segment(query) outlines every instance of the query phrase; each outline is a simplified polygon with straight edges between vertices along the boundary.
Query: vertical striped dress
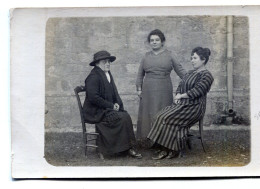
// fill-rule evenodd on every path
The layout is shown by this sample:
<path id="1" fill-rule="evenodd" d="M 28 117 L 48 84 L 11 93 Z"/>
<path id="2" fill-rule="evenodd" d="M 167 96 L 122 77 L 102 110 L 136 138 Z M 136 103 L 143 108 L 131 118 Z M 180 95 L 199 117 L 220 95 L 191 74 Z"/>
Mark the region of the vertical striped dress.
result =
<path id="1" fill-rule="evenodd" d="M 211 74 L 208 70 L 205 70 L 198 72 L 194 70 L 189 72 L 184 76 L 177 89 L 176 94 L 181 93 L 179 94 L 187 93 L 189 98 L 185 99 L 181 99 L 180 104 L 174 104 L 166 107 L 156 114 L 153 121 L 152 128 L 148 134 L 147 138 L 156 143 L 169 149 L 177 151 L 181 149 L 182 144 L 180 144 L 180 140 L 183 136 L 187 135 L 188 129 L 197 122 L 204 116 L 206 108 L 206 97 L 214 80 Z"/>

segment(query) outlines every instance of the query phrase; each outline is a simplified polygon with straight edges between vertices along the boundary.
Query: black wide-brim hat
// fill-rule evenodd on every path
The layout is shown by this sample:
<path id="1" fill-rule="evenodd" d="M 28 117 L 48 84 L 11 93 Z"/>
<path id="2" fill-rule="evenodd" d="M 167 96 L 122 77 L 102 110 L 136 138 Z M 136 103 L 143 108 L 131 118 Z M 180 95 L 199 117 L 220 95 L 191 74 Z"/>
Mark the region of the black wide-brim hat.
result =
<path id="1" fill-rule="evenodd" d="M 94 54 L 93 61 L 88 65 L 92 66 L 96 66 L 95 65 L 98 61 L 106 59 L 110 59 L 111 63 L 112 62 L 116 60 L 116 57 L 115 56 L 111 56 L 109 52 L 105 51 L 100 51 Z"/>

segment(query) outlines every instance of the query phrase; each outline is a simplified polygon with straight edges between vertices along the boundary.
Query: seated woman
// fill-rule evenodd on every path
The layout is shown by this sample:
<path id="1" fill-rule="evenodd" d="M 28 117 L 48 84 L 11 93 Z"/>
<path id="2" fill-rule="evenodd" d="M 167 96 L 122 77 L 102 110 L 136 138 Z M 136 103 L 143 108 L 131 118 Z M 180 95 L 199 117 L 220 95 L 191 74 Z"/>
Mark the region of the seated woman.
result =
<path id="1" fill-rule="evenodd" d="M 208 61 L 210 54 L 210 50 L 207 48 L 197 47 L 192 50 L 191 57 L 191 62 L 194 68 L 195 69 L 189 72 L 183 77 L 181 82 L 180 82 L 176 92 L 176 96 L 174 98 L 174 104 L 163 109 L 155 116 L 155 120 L 152 125 L 152 128 L 147 137 L 149 139 L 157 145 L 161 147 L 161 150 L 156 157 L 153 157 L 153 159 L 157 159 L 170 158 L 176 157 L 179 153 L 181 149 L 180 139 L 187 134 L 187 129 L 193 125 L 201 119 L 204 115 L 206 108 L 206 96 L 209 91 L 214 79 L 209 71 L 205 67 Z"/>
<path id="2" fill-rule="evenodd" d="M 124 109 L 122 101 L 119 95 L 110 70 L 110 63 L 114 61 L 117 58 L 115 56 L 111 56 L 109 52 L 105 51 L 100 51 L 94 54 L 94 60 L 90 64 L 90 66 L 94 66 L 90 73 L 85 81 L 86 91 L 86 98 L 83 107 L 84 117 L 87 123 L 96 124 L 96 129 L 99 134 L 98 141 L 99 151 L 103 154 L 113 154 L 126 151 L 131 156 L 137 158 L 142 158 L 141 154 L 137 153 L 132 147 L 136 141 L 133 129 L 133 126 L 131 118 L 127 112 Z"/>

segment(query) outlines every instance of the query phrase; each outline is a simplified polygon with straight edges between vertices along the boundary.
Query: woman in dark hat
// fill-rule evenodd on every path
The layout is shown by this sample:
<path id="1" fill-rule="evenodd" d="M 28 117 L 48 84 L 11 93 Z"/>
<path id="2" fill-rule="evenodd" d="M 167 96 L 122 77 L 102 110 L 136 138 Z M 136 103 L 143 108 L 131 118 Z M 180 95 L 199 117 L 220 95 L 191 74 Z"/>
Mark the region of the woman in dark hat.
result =
<path id="1" fill-rule="evenodd" d="M 181 138 L 186 136 L 188 132 L 188 128 L 193 125 L 197 122 L 204 116 L 206 108 L 206 96 L 210 89 L 214 79 L 210 72 L 206 69 L 205 65 L 207 64 L 211 51 L 207 48 L 197 47 L 192 50 L 191 55 L 191 63 L 194 69 L 189 72 L 184 76 L 177 89 L 176 94 L 174 98 L 175 103 L 161 110 L 155 117 L 156 118 L 153 123 L 152 128 L 148 135 L 149 139 L 161 147 L 161 152 L 156 156 L 152 159 L 159 159 L 176 157 L 179 153 L 183 144 L 179 143 L 182 142 Z"/>
<path id="2" fill-rule="evenodd" d="M 151 51 L 147 52 L 143 58 L 140 64 L 137 76 L 136 85 L 139 98 L 140 96 L 140 101 L 138 117 L 137 126 L 137 139 L 145 139 L 149 132 L 151 128 L 152 118 L 163 108 L 172 104 L 173 102 L 173 88 L 171 79 L 170 74 L 173 69 L 180 78 L 184 76 L 186 72 L 173 56 L 171 51 L 167 50 L 164 46 L 166 40 L 164 35 L 159 29 L 155 29 L 148 34 L 147 40 L 151 48 Z"/>
<path id="3" fill-rule="evenodd" d="M 99 149 L 100 153 L 105 154 L 115 154 L 115 153 L 127 151 L 132 157 L 141 158 L 141 154 L 138 153 L 132 148 L 136 140 L 135 139 L 131 117 L 129 115 L 124 109 L 122 101 L 119 95 L 112 76 L 110 70 L 110 63 L 116 60 L 116 56 L 111 56 L 109 52 L 105 51 L 100 51 L 94 54 L 94 58 L 90 65 L 95 67 L 91 71 L 85 81 L 86 91 L 86 96 L 83 107 L 84 117 L 87 123 L 96 124 L 97 131 L 100 135 L 98 142 Z"/>

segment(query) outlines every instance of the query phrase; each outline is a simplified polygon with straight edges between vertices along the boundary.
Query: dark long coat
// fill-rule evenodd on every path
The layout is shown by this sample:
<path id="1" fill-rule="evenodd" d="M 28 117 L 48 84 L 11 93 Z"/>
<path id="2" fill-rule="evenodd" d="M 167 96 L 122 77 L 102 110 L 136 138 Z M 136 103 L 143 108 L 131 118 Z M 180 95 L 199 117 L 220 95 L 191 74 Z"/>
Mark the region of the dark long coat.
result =
<path id="1" fill-rule="evenodd" d="M 97 132 L 101 135 L 98 139 L 98 143 L 99 149 L 102 153 L 106 153 L 110 154 L 120 152 L 127 150 L 133 146 L 135 139 L 131 117 L 129 115 L 124 109 L 122 101 L 119 95 L 112 76 L 110 72 L 109 73 L 111 79 L 110 84 L 108 81 L 104 72 L 98 67 L 94 67 L 89 75 L 85 80 L 86 92 L 86 96 L 83 107 L 84 117 L 87 123 L 96 124 Z M 118 103 L 120 107 L 119 111 L 112 110 L 115 103 Z"/>
<path id="2" fill-rule="evenodd" d="M 83 107 L 84 117 L 87 122 L 93 124 L 101 122 L 105 115 L 112 110 L 115 103 L 118 103 L 120 106 L 120 111 L 124 111 L 123 104 L 116 87 L 111 73 L 109 71 L 109 74 L 111 79 L 111 83 L 109 83 L 104 72 L 98 67 L 94 67 L 88 77 L 86 78 L 85 83 L 86 91 L 86 95 Z"/>

